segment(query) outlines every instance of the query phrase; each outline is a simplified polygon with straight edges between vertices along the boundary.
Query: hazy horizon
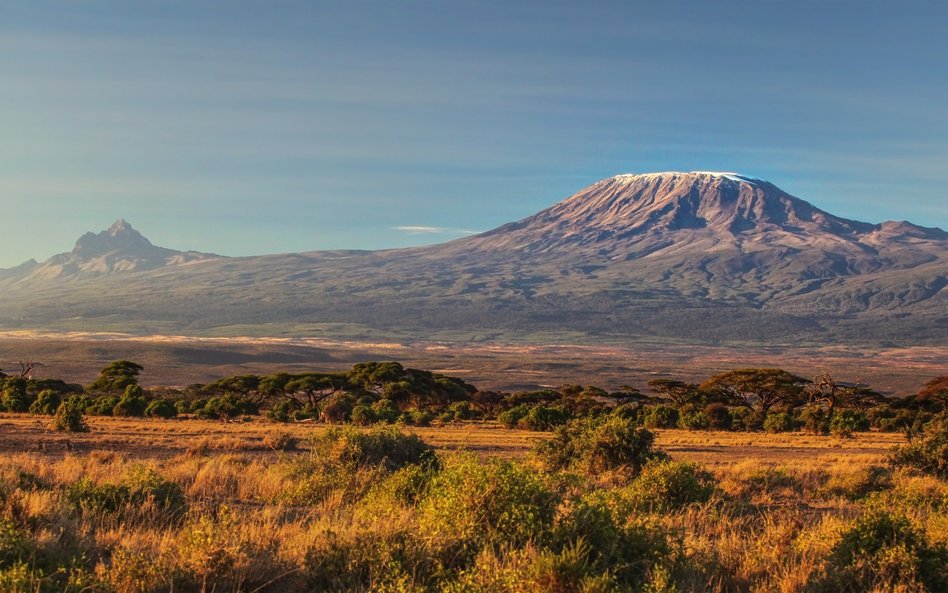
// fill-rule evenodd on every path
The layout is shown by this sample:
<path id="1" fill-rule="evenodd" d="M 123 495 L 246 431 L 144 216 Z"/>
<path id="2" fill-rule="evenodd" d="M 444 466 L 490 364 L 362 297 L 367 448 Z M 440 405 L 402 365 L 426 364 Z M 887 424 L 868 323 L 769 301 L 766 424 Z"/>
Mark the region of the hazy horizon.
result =
<path id="1" fill-rule="evenodd" d="M 164 3 L 147 6 L 104 1 L 88 5 L 45 1 L 0 8 L 0 45 L 8 59 L 0 63 L 5 89 L 0 95 L 0 193 L 3 197 L 1 268 L 67 251 L 78 237 L 123 217 L 157 245 L 231 255 L 296 252 L 323 249 L 376 249 L 442 242 L 528 216 L 605 177 L 627 172 L 723 170 L 761 177 L 833 214 L 874 223 L 892 219 L 948 229 L 948 120 L 947 41 L 942 32 L 948 8 L 933 2 L 681 3 L 633 7 L 621 2 L 443 5 L 433 2 L 227 3 Z"/>

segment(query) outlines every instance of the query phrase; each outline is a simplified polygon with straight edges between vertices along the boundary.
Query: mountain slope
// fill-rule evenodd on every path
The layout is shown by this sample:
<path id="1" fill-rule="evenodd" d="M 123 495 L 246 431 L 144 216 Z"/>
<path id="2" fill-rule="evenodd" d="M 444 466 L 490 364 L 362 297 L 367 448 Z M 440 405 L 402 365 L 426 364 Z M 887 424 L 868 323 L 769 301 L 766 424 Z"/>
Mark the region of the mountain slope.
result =
<path id="1" fill-rule="evenodd" d="M 316 334 L 352 337 L 391 336 L 407 339 L 482 339 L 520 337 L 527 339 L 812 342 L 841 341 L 936 343 L 948 338 L 948 233 L 901 222 L 870 224 L 838 218 L 761 180 L 734 174 L 697 172 L 616 176 L 599 182 L 537 214 L 479 235 L 431 247 L 370 252 L 317 252 L 244 258 L 226 258 L 160 250 L 142 238 L 126 237 L 118 251 L 109 237 L 85 236 L 72 253 L 0 277 L 0 326 L 129 329 L 151 331 Z M 68 278 L 68 296 L 59 289 Z"/>

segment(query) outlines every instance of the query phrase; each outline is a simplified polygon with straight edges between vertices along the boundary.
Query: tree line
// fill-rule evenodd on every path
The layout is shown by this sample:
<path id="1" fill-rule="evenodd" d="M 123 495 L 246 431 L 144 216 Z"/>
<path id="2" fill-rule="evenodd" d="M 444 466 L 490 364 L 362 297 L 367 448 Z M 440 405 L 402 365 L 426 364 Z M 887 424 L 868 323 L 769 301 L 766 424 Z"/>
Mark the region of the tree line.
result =
<path id="1" fill-rule="evenodd" d="M 814 433 L 850 434 L 859 430 L 918 431 L 933 415 L 948 408 L 948 375 L 931 379 L 915 394 L 901 398 L 886 397 L 865 385 L 842 382 L 825 373 L 809 380 L 779 368 L 743 368 L 719 373 L 698 384 L 669 378 L 648 380 L 648 394 L 628 385 L 612 392 L 593 385 L 570 385 L 512 393 L 481 390 L 459 378 L 407 367 L 397 362 L 363 362 L 344 372 L 315 372 L 235 375 L 181 389 L 141 387 L 139 380 L 143 365 L 120 359 L 105 366 L 91 383 L 85 386 L 52 379 L 0 375 L 0 411 L 54 415 L 59 411 L 92 415 L 172 418 L 183 415 L 219 419 L 264 415 L 276 422 L 319 422 L 360 424 L 397 423 L 413 425 L 484 419 L 496 420 L 511 428 L 551 430 L 573 419 L 610 413 L 619 414 L 649 428 L 783 432 L 804 429 Z"/>

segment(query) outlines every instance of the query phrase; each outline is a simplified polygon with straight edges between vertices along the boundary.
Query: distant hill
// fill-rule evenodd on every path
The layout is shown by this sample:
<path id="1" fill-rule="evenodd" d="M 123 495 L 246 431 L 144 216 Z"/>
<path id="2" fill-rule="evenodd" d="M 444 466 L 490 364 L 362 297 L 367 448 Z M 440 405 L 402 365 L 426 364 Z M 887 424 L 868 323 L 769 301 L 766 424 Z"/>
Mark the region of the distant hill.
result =
<path id="1" fill-rule="evenodd" d="M 864 223 L 831 215 L 763 180 L 730 173 L 669 173 L 616 176 L 599 182 L 533 216 L 475 236 L 429 247 L 378 251 L 338 251 L 232 258 L 155 247 L 122 220 L 104 233 L 82 236 L 73 252 L 0 272 L 0 327 L 230 334 L 297 335 L 418 340 L 644 341 L 661 342 L 802 344 L 847 343 L 908 345 L 945 343 L 948 333 L 948 232 L 904 222 Z"/>

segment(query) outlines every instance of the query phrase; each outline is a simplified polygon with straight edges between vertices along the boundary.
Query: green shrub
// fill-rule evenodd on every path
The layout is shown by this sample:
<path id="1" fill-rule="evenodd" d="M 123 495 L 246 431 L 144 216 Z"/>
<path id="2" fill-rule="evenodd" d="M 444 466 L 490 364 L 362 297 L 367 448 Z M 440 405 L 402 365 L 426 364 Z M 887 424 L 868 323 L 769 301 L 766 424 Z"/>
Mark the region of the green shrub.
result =
<path id="1" fill-rule="evenodd" d="M 362 592 L 397 593 L 421 593 L 427 591 L 442 590 L 423 586 L 427 584 L 433 585 L 435 577 L 443 568 L 432 555 L 425 543 L 416 533 L 403 530 L 374 531 L 370 530 L 340 535 L 331 533 L 307 552 L 301 573 L 304 583 L 300 591 L 335 593 Z M 265 590 L 279 591 L 279 587 Z"/>
<path id="2" fill-rule="evenodd" d="M 714 491 L 714 477 L 693 463 L 666 461 L 657 461 L 646 464 L 642 471 L 629 486 L 625 487 L 624 494 L 636 509 L 663 512 L 683 507 L 689 504 L 706 502 Z"/>
<path id="3" fill-rule="evenodd" d="M 350 416 L 350 420 L 353 424 L 361 426 L 369 426 L 379 422 L 379 418 L 374 409 L 369 405 L 359 404 L 352 408 Z"/>
<path id="4" fill-rule="evenodd" d="M 439 463 L 433 448 L 416 435 L 406 434 L 393 427 L 387 427 L 364 431 L 353 428 L 331 428 L 325 432 L 314 437 L 311 442 L 311 457 L 349 467 L 381 467 L 390 472 L 409 465 L 416 464 L 426 465 Z"/>
<path id="5" fill-rule="evenodd" d="M 38 394 L 36 399 L 30 406 L 29 410 L 31 414 L 46 415 L 51 415 L 55 414 L 59 406 L 62 402 L 58 393 L 51 390 L 43 390 Z"/>
<path id="6" fill-rule="evenodd" d="M 865 414 L 854 410 L 845 409 L 836 411 L 831 420 L 829 425 L 830 433 L 835 436 L 846 437 L 850 437 L 854 432 L 861 431 L 865 431 L 869 429 L 869 423 Z"/>
<path id="7" fill-rule="evenodd" d="M 748 407 L 737 407 L 730 411 L 732 418 L 732 429 L 737 431 L 750 432 L 758 431 L 763 429 L 764 417 L 759 413 Z"/>
<path id="8" fill-rule="evenodd" d="M 708 418 L 709 428 L 716 430 L 728 430 L 732 427 L 733 419 L 732 415 L 728 407 L 720 403 L 710 403 L 704 409 L 704 415 Z"/>
<path id="9" fill-rule="evenodd" d="M 21 562 L 26 561 L 31 552 L 29 542 L 28 534 L 23 531 L 7 519 L 0 519 L 0 569 L 11 567 Z"/>
<path id="10" fill-rule="evenodd" d="M 459 401 L 451 404 L 437 417 L 443 422 L 456 422 L 480 418 L 482 414 L 481 410 L 471 402 L 465 401 Z"/>
<path id="11" fill-rule="evenodd" d="M 398 422 L 406 425 L 423 427 L 430 426 L 434 416 L 431 412 L 424 410 L 413 409 L 411 410 L 407 410 L 400 415 Z"/>
<path id="12" fill-rule="evenodd" d="M 212 397 L 204 403 L 202 407 L 195 410 L 198 417 L 212 419 L 234 418 L 245 415 L 255 415 L 259 413 L 259 405 L 247 399 L 235 394 L 227 393 L 223 395 Z"/>
<path id="13" fill-rule="evenodd" d="M 894 466 L 911 468 L 948 480 L 948 412 L 941 412 L 925 425 L 923 436 L 908 444 L 895 448 L 891 458 L 891 462 Z"/>
<path id="14" fill-rule="evenodd" d="M 155 417 L 167 419 L 174 418 L 178 413 L 176 406 L 171 401 L 164 399 L 159 399 L 149 402 L 145 410 L 145 415 L 149 417 Z"/>
<path id="15" fill-rule="evenodd" d="M 535 431 L 549 431 L 568 422 L 571 416 L 569 412 L 561 408 L 548 407 L 544 406 L 534 406 L 529 412 L 518 421 L 517 426 L 520 428 Z"/>
<path id="16" fill-rule="evenodd" d="M 494 458 L 482 462 L 473 456 L 462 456 L 433 477 L 426 494 L 418 506 L 420 531 L 433 540 L 436 546 L 472 552 L 485 545 L 522 545 L 530 540 L 541 540 L 551 527 L 560 498 L 546 483 L 541 475 L 522 465 Z"/>
<path id="17" fill-rule="evenodd" d="M 670 406 L 661 405 L 648 408 L 644 418 L 644 425 L 648 428 L 674 428 L 678 425 L 679 417 L 679 413 L 677 409 Z"/>
<path id="18" fill-rule="evenodd" d="M 85 421 L 81 410 L 78 406 L 67 400 L 59 405 L 53 418 L 52 426 L 56 430 L 62 432 L 88 432 L 89 428 Z"/>
<path id="19" fill-rule="evenodd" d="M 924 590 L 935 592 L 948 590 L 948 572 L 944 571 L 948 563 L 948 551 L 944 546 L 931 544 L 922 531 L 915 529 L 907 518 L 878 509 L 870 509 L 867 513 L 855 521 L 832 550 L 827 569 L 818 590 L 850 591 L 859 592 L 901 590 L 907 591 Z"/>
<path id="20" fill-rule="evenodd" d="M 32 403 L 32 399 L 26 390 L 27 384 L 26 380 L 21 378 L 12 378 L 4 380 L 2 394 L 0 394 L 0 406 L 3 410 L 11 412 L 28 412 Z"/>
<path id="21" fill-rule="evenodd" d="M 641 521 L 628 505 L 616 505 L 601 489 L 595 491 L 571 503 L 565 515 L 558 521 L 552 537 L 552 549 L 560 551 L 568 550 L 584 542 L 588 547 L 589 553 L 587 557 L 590 573 L 604 577 L 605 587 L 589 589 L 581 588 L 578 591 L 597 591 L 654 590 L 643 586 L 647 581 L 649 574 L 672 568 L 680 556 L 670 540 L 668 533 L 651 522 Z M 542 591 L 561 591 L 553 585 Z M 668 590 L 658 586 L 655 591 Z"/>
<path id="22" fill-rule="evenodd" d="M 777 412 L 775 413 L 769 413 L 764 420 L 763 427 L 766 432 L 771 433 L 791 432 L 796 428 L 796 424 L 792 415 L 786 412 Z"/>
<path id="23" fill-rule="evenodd" d="M 142 388 L 137 385 L 128 385 L 125 389 L 124 395 L 119 400 L 112 411 L 112 416 L 137 417 L 144 416 L 147 406 L 147 402 L 144 396 Z"/>
<path id="24" fill-rule="evenodd" d="M 829 423 L 829 414 L 828 410 L 818 405 L 809 405 L 802 408 L 800 412 L 800 419 L 805 430 L 813 434 L 827 434 L 830 428 Z"/>
<path id="25" fill-rule="evenodd" d="M 681 415 L 679 419 L 679 426 L 684 429 L 693 430 L 707 430 L 710 426 L 710 421 L 704 413 L 700 411 L 693 411 Z"/>
<path id="26" fill-rule="evenodd" d="M 101 396 L 90 399 L 85 410 L 89 415 L 104 416 L 113 416 L 113 410 L 119 402 L 119 398 L 115 396 Z"/>
<path id="27" fill-rule="evenodd" d="M 497 418 L 499 422 L 508 428 L 516 428 L 520 420 L 530 412 L 533 406 L 528 404 L 520 404 L 498 414 Z"/>
<path id="28" fill-rule="evenodd" d="M 646 429 L 637 427 L 634 422 L 614 415 L 590 418 L 576 419 L 556 429 L 553 438 L 539 443 L 534 451 L 548 469 L 574 468 L 591 473 L 613 470 L 623 470 L 635 475 L 647 461 L 657 458 L 663 458 L 664 454 L 652 450 L 654 435 Z"/>
<path id="29" fill-rule="evenodd" d="M 400 413 L 397 407 L 393 401 L 389 399 L 382 399 L 372 404 L 371 408 L 378 422 L 393 423 L 399 418 Z"/>

